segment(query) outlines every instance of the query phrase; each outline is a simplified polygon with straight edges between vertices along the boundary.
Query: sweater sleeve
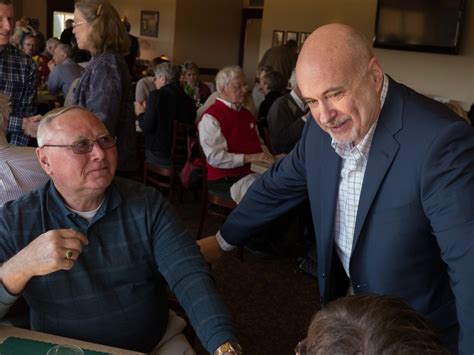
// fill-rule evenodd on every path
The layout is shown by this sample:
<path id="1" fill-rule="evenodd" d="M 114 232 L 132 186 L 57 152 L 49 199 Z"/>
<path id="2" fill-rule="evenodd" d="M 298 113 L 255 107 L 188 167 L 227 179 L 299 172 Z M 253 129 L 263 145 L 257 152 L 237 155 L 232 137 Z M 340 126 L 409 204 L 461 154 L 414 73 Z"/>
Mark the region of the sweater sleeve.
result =
<path id="1" fill-rule="evenodd" d="M 238 342 L 232 319 L 226 306 L 216 289 L 214 281 L 206 264 L 198 248 L 191 235 L 180 222 L 168 203 L 159 193 L 154 193 L 152 198 L 148 200 L 149 208 L 152 212 L 150 216 L 152 223 L 152 242 L 155 258 L 159 271 L 165 278 L 170 288 L 174 292 L 189 318 L 192 325 L 205 349 L 212 354 L 218 347 L 227 341 Z"/>

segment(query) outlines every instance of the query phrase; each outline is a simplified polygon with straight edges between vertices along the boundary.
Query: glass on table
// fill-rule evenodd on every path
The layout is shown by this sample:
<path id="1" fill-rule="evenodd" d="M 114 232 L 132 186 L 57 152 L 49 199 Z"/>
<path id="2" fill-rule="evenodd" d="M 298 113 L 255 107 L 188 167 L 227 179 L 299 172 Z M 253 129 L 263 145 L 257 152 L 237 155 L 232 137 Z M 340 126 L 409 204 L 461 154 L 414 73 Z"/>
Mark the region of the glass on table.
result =
<path id="1" fill-rule="evenodd" d="M 47 355 L 84 355 L 84 354 L 83 350 L 79 347 L 74 345 L 57 345 L 51 348 L 50 348 L 46 354 Z"/>

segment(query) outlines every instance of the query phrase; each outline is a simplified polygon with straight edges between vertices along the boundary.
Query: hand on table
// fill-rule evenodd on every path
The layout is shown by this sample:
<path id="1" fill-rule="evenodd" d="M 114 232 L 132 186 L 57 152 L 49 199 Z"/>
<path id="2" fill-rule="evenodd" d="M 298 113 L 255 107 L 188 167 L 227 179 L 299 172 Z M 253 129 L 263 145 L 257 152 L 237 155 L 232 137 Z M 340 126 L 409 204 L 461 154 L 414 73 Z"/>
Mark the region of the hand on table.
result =
<path id="1" fill-rule="evenodd" d="M 36 116 L 24 117 L 22 120 L 22 128 L 25 134 L 36 139 L 37 131 L 39 123 L 43 117 L 42 115 L 34 115 Z"/>
<path id="2" fill-rule="evenodd" d="M 223 255 L 223 251 L 219 245 L 217 241 L 216 236 L 210 236 L 196 241 L 204 258 L 206 262 L 211 264 L 219 259 Z"/>
<path id="3" fill-rule="evenodd" d="M 88 244 L 87 238 L 79 232 L 72 229 L 60 229 L 49 231 L 40 235 L 14 256 L 2 265 L 0 271 L 0 275 L 3 283 L 9 292 L 13 294 L 19 294 L 24 288 L 30 279 L 35 276 L 47 275 L 59 270 L 70 270 L 79 256 L 84 246 Z"/>
<path id="4" fill-rule="evenodd" d="M 271 154 L 264 152 L 260 153 L 252 154 L 245 154 L 244 157 L 244 164 L 248 163 L 257 162 L 265 163 L 270 164 L 274 162 L 274 158 Z"/>

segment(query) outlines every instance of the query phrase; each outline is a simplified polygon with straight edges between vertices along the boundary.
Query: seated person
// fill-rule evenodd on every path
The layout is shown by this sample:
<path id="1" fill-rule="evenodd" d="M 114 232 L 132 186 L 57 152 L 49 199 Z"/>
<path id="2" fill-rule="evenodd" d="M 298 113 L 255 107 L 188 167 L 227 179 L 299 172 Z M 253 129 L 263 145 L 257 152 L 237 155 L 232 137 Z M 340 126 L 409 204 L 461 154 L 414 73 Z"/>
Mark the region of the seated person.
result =
<path id="1" fill-rule="evenodd" d="M 156 57 L 150 61 L 148 67 L 147 71 L 147 75 L 139 80 L 136 85 L 135 92 L 135 101 L 141 104 L 145 105 L 148 98 L 150 92 L 156 89 L 155 83 L 155 79 L 154 70 L 157 65 L 162 63 L 169 62 L 169 60 L 163 59 L 163 55 L 159 57 Z"/>
<path id="2" fill-rule="evenodd" d="M 270 71 L 263 76 L 263 79 L 260 84 L 260 88 L 265 97 L 259 108 L 257 119 L 260 135 L 263 136 L 263 128 L 268 128 L 267 117 L 268 112 L 275 100 L 282 96 L 287 84 L 283 76 L 280 72 L 274 71 Z"/>
<path id="3" fill-rule="evenodd" d="M 50 70 L 50 74 L 48 80 L 48 92 L 52 95 L 62 94 L 65 99 L 73 81 L 79 78 L 84 68 L 72 60 L 72 51 L 71 46 L 61 43 L 56 46 L 53 52 L 53 59 L 47 64 Z"/>
<path id="4" fill-rule="evenodd" d="M 51 60 L 53 58 L 55 47 L 56 49 L 57 45 L 61 43 L 60 40 L 55 37 L 50 37 L 46 42 L 45 50 L 44 50 L 42 54 L 47 57 Z"/>
<path id="5" fill-rule="evenodd" d="M 45 85 L 48 79 L 49 73 L 48 63 L 49 59 L 41 54 L 39 52 L 38 44 L 39 44 L 38 40 L 36 36 L 30 33 L 25 33 L 20 42 L 20 50 L 27 55 L 31 57 L 36 64 L 38 68 L 38 87 Z"/>
<path id="6" fill-rule="evenodd" d="M 6 137 L 6 131 L 8 124 L 8 119 L 10 112 L 8 95 L 0 94 L 0 188 L 0 207 L 8 201 L 16 199 L 24 194 L 45 184 L 49 179 L 42 169 L 36 157 L 35 149 L 30 147 L 19 147 L 8 144 Z"/>
<path id="7" fill-rule="evenodd" d="M 152 163 L 160 165 L 171 165 L 170 157 L 172 141 L 173 120 L 177 120 L 184 123 L 193 124 L 196 113 L 196 109 L 193 101 L 186 94 L 179 84 L 179 69 L 171 63 L 163 63 L 155 66 L 155 83 L 156 89 L 150 93 L 146 106 L 138 102 L 135 102 L 135 112 L 138 117 L 139 125 L 144 134 L 145 140 L 145 154 L 146 160 Z"/>
<path id="8" fill-rule="evenodd" d="M 242 105 L 247 93 L 247 87 L 242 69 L 238 65 L 221 69 L 216 76 L 216 84 L 218 96 L 214 104 L 207 109 L 198 125 L 200 143 L 207 162 L 208 187 L 212 188 L 221 189 L 225 191 L 229 190 L 231 186 L 242 178 L 250 174 L 250 162 L 262 162 L 266 163 L 273 162 L 273 157 L 262 143 L 258 134 L 255 117 Z"/>
<path id="9" fill-rule="evenodd" d="M 440 340 L 429 324 L 412 308 L 402 299 L 394 296 L 359 294 L 340 298 L 330 303 L 314 315 L 308 330 L 307 339 L 300 343 L 295 351 L 298 354 L 318 355 L 329 354 L 349 355 L 356 354 L 364 355 L 375 354 L 391 355 L 406 354 L 427 354 L 448 355 L 449 353 L 441 344 Z"/>
<path id="10" fill-rule="evenodd" d="M 261 83 L 263 80 L 263 76 L 267 73 L 274 70 L 273 69 L 272 67 L 268 65 L 264 65 L 257 68 L 257 76 L 255 82 L 255 84 L 252 90 L 252 98 L 256 108 L 258 110 L 265 97 L 261 89 Z"/>
<path id="11" fill-rule="evenodd" d="M 153 351 L 165 333 L 169 334 L 167 294 L 165 280 L 186 312 L 204 348 L 210 353 L 227 348 L 237 340 L 232 322 L 226 307 L 217 292 L 210 272 L 190 234 L 177 219 L 167 202 L 157 190 L 126 179 L 114 177 L 117 164 L 116 141 L 99 118 L 81 106 L 71 106 L 50 111 L 39 124 L 37 156 L 42 167 L 51 179 L 44 187 L 25 197 L 5 205 L 0 212 L 0 318 L 21 294 L 30 306 L 31 329 L 39 331 L 146 353 Z M 178 329 L 175 335 L 159 347 L 178 345 L 184 350 L 177 352 L 160 352 L 160 348 L 154 350 L 156 354 L 184 354 L 192 350 Z M 238 345 L 234 343 L 232 354 L 240 354 Z"/>
<path id="12" fill-rule="evenodd" d="M 289 153 L 300 139 L 307 117 L 309 111 L 305 102 L 303 101 L 301 93 L 296 82 L 296 77 L 295 70 L 293 70 L 289 83 L 291 87 L 291 92 L 275 100 L 268 113 L 267 120 L 274 154 Z"/>
<path id="13" fill-rule="evenodd" d="M 197 65 L 193 62 L 185 62 L 182 66 L 182 70 L 181 75 L 182 85 L 185 91 L 195 102 L 198 107 L 202 105 L 207 99 L 210 96 L 211 92 L 210 88 L 205 84 L 199 80 L 199 69 Z"/>

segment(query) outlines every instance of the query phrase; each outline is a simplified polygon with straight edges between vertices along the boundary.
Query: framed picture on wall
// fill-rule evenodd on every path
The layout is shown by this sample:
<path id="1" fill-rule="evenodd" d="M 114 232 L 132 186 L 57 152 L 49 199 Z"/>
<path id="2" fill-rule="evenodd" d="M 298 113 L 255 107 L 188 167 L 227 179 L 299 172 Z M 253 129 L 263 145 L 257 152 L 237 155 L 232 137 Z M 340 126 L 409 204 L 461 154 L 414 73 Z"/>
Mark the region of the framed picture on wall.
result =
<path id="1" fill-rule="evenodd" d="M 157 11 L 141 11 L 140 32 L 140 36 L 158 37 L 159 16 L 159 12 Z"/>
<path id="2" fill-rule="evenodd" d="M 299 36 L 298 47 L 298 51 L 300 51 L 303 45 L 303 44 L 308 37 L 309 37 L 310 33 L 311 32 L 300 32 Z"/>
<path id="3" fill-rule="evenodd" d="M 298 43 L 298 32 L 288 31 L 286 33 L 285 43 L 289 41 L 289 40 L 293 40 L 297 42 L 295 43 Z"/>
<path id="4" fill-rule="evenodd" d="M 282 45 L 284 40 L 284 31 L 277 30 L 273 30 L 272 45 L 272 47 L 274 47 Z"/>

